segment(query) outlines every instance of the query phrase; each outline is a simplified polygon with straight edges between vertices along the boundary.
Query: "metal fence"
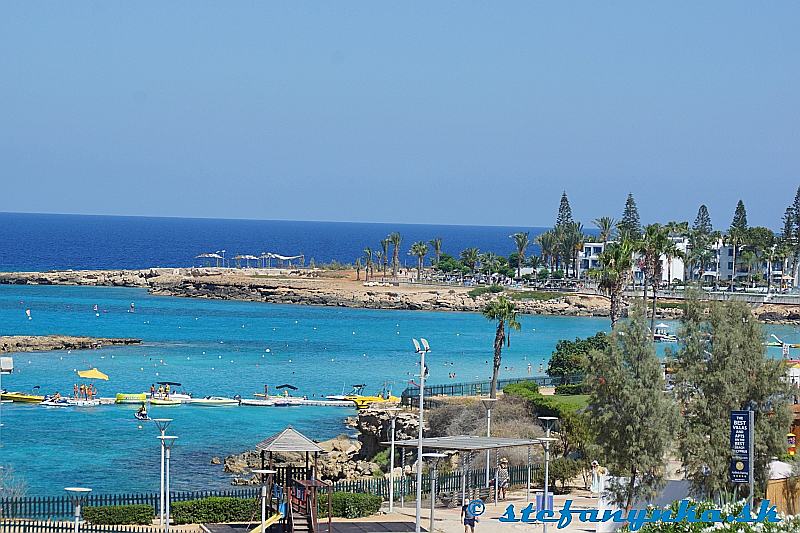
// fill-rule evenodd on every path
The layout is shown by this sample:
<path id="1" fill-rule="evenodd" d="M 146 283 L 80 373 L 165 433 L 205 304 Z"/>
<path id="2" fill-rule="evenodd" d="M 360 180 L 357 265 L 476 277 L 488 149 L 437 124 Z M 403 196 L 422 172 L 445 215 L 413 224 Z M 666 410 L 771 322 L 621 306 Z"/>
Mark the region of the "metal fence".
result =
<path id="1" fill-rule="evenodd" d="M 485 396 L 490 394 L 491 381 L 470 382 L 435 385 L 425 385 L 425 400 L 438 396 Z M 554 387 L 558 385 L 583 383 L 583 376 L 556 377 L 542 376 L 535 377 L 511 378 L 498 380 L 498 390 L 509 384 L 525 382 L 533 382 L 542 387 Z M 418 405 L 419 387 L 409 386 L 401 393 L 401 403 L 407 406 Z"/>
<path id="2" fill-rule="evenodd" d="M 74 522 L 43 522 L 20 520 L 0 520 L 0 533 L 74 533 Z M 129 526 L 99 525 L 84 523 L 80 525 L 80 533 L 156 533 L 159 529 L 149 526 Z M 182 529 L 171 526 L 169 530 L 173 533 L 196 533 L 196 529 Z"/>
<path id="3" fill-rule="evenodd" d="M 69 519 L 73 514 L 74 508 L 69 496 L 58 496 L 7 498 L 0 499 L 0 533 L 4 533 L 7 524 L 15 524 L 18 522 L 2 522 L 3 518 L 12 520 L 24 518 L 28 519 L 51 520 Z M 160 498 L 159 493 L 140 493 L 136 494 L 101 494 L 88 496 L 83 507 L 146 504 L 157 510 Z M 338 481 L 333 484 L 333 490 L 337 492 L 366 493 L 375 494 L 387 499 L 389 495 L 389 478 L 376 478 Z M 223 491 L 188 491 L 171 493 L 171 502 L 184 501 L 213 497 L 257 498 L 260 494 L 260 487 L 253 486 L 245 488 Z M 446 473 L 438 472 L 437 492 L 459 491 L 461 487 L 461 470 Z M 394 482 L 394 493 L 396 498 L 416 492 L 416 476 L 396 476 Z M 527 481 L 527 466 L 521 465 L 508 468 L 511 486 L 524 485 Z M 467 471 L 466 481 L 468 487 L 476 488 L 485 485 L 485 469 Z M 422 493 L 429 493 L 431 484 L 430 475 L 424 474 L 422 480 Z M 535 479 L 540 466 L 534 463 L 531 467 L 531 479 Z M 18 523 L 34 527 L 35 523 L 22 521 Z M 61 531 L 60 529 L 44 530 L 31 529 L 30 531 Z M 495 471 L 493 467 L 490 471 L 490 478 L 494 477 Z M 13 533 L 27 529 L 7 530 Z M 99 531 L 118 531 L 113 529 L 96 530 Z M 87 529 L 82 527 L 82 531 L 96 531 Z"/>
<path id="4" fill-rule="evenodd" d="M 68 518 L 74 514 L 74 506 L 69 496 L 65 495 L 53 496 L 10 498 L 0 498 L 0 518 L 21 518 L 53 520 Z M 87 497 L 83 507 L 131 505 L 149 505 L 157 510 L 161 495 L 157 492 L 148 493 L 104 494 L 92 494 Z M 171 502 L 185 501 L 217 496 L 221 497 L 254 498 L 259 496 L 261 490 L 257 487 L 247 487 L 242 489 L 219 491 L 189 491 L 171 492 Z"/>

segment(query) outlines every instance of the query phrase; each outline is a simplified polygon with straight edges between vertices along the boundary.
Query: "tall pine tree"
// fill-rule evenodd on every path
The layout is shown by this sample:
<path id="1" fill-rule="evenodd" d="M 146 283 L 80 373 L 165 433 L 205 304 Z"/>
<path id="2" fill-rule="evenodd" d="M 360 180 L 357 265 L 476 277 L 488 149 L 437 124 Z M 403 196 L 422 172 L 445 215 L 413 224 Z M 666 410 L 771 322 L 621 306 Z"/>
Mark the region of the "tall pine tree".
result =
<path id="1" fill-rule="evenodd" d="M 699 207 L 694 223 L 692 227 L 693 231 L 704 236 L 710 235 L 713 230 L 711 219 L 707 208 L 704 204 Z"/>
<path id="2" fill-rule="evenodd" d="M 558 228 L 565 228 L 569 224 L 573 224 L 573 219 L 570 204 L 566 192 L 564 191 L 561 198 L 556 222 L 555 227 Z"/>
<path id="3" fill-rule="evenodd" d="M 793 268 L 792 276 L 793 275 L 794 286 L 797 286 L 800 281 L 798 278 L 798 270 L 800 266 L 800 187 L 798 187 L 792 207 L 794 215 L 794 238 L 792 250 Z"/>
<path id="4" fill-rule="evenodd" d="M 618 481 L 611 483 L 608 490 L 615 504 L 630 510 L 634 503 L 651 500 L 665 484 L 665 459 L 677 422 L 677 413 L 673 400 L 664 394 L 664 382 L 660 362 L 656 354 L 642 304 L 637 301 L 632 305 L 629 319 L 617 323 L 612 332 L 609 348 L 603 351 L 594 351 L 591 355 L 589 383 L 591 394 L 589 405 L 591 425 L 597 436 L 596 442 L 603 451 L 607 466 Z"/>
<path id="5" fill-rule="evenodd" d="M 641 238 L 642 229 L 638 210 L 632 193 L 629 193 L 627 198 L 623 215 L 617 226 L 620 237 L 626 237 L 632 240 L 637 240 Z"/>
<path id="6" fill-rule="evenodd" d="M 687 303 L 679 335 L 679 348 L 675 361 L 670 362 L 674 370 L 675 395 L 683 414 L 677 436 L 678 447 L 694 494 L 699 497 L 726 501 L 731 499 L 733 485 L 729 483 L 728 472 L 731 456 L 729 437 L 729 411 L 755 408 L 755 472 L 757 493 L 763 494 L 768 477 L 766 467 L 771 457 L 781 455 L 785 448 L 785 436 L 791 421 L 788 405 L 789 386 L 784 382 L 785 370 L 783 361 L 770 358 L 765 353 L 762 328 L 744 302 L 712 303 L 710 313 L 705 312 L 708 302 L 700 302 L 693 293 Z"/>
<path id="7" fill-rule="evenodd" d="M 737 262 L 738 248 L 747 238 L 748 227 L 746 209 L 742 200 L 738 200 L 733 219 L 727 234 L 727 239 L 732 248 L 732 263 L 733 267 L 731 277 L 730 291 L 733 291 L 735 283 L 737 271 Z"/>

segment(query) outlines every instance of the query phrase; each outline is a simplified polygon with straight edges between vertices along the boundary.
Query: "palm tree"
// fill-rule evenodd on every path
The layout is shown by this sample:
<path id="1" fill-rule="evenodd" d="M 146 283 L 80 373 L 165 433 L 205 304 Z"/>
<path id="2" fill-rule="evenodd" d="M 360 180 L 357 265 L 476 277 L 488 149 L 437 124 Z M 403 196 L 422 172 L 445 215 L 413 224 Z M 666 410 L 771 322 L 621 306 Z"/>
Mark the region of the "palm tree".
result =
<path id="1" fill-rule="evenodd" d="M 517 277 L 521 279 L 521 269 L 525 259 L 525 253 L 529 243 L 529 232 L 517 232 L 510 236 L 514 240 L 517 250 L 518 257 L 517 266 Z"/>
<path id="2" fill-rule="evenodd" d="M 616 231 L 616 227 L 617 221 L 612 217 L 605 216 L 593 220 L 593 224 L 599 229 L 599 238 L 605 245 L 613 238 Z"/>
<path id="3" fill-rule="evenodd" d="M 469 269 L 472 274 L 475 273 L 477 264 L 479 261 L 480 252 L 478 248 L 474 247 L 462 251 L 460 255 L 462 263 Z"/>
<path id="4" fill-rule="evenodd" d="M 382 264 L 383 278 L 385 278 L 388 264 L 389 256 L 389 245 L 390 243 L 388 238 L 380 240 L 380 243 L 382 251 Z"/>
<path id="5" fill-rule="evenodd" d="M 638 244 L 638 252 L 643 255 L 644 271 L 644 286 L 643 299 L 646 307 L 647 301 L 648 277 L 653 289 L 653 302 L 652 307 L 651 330 L 653 329 L 655 321 L 657 293 L 658 287 L 661 277 L 661 273 L 662 265 L 661 258 L 672 242 L 669 240 L 667 229 L 659 224 L 651 224 L 646 227 L 641 240 Z"/>
<path id="6" fill-rule="evenodd" d="M 480 255 L 479 258 L 479 262 L 481 265 L 483 273 L 490 275 L 490 276 L 498 271 L 500 266 L 500 259 L 498 255 L 492 252 L 488 252 Z"/>
<path id="7" fill-rule="evenodd" d="M 427 254 L 429 250 L 427 244 L 422 241 L 418 241 L 413 244 L 410 250 L 412 255 L 415 255 L 417 258 L 417 274 L 418 272 L 417 280 L 420 281 L 421 279 L 421 274 L 424 263 L 424 258 Z"/>
<path id="8" fill-rule="evenodd" d="M 393 277 L 397 277 L 398 270 L 399 264 L 399 248 L 402 241 L 401 235 L 397 232 L 392 232 L 388 237 L 388 241 L 392 244 L 393 248 L 393 259 L 392 263 Z"/>
<path id="9" fill-rule="evenodd" d="M 373 263 L 373 251 L 370 247 L 366 247 L 363 252 L 365 257 L 365 281 L 369 281 L 370 275 L 372 269 Z"/>
<path id="10" fill-rule="evenodd" d="M 381 250 L 378 250 L 374 251 L 374 262 L 378 265 L 379 269 L 383 261 L 385 261 L 385 255 Z M 385 269 L 382 278 L 386 279 L 385 278 Z"/>
<path id="11" fill-rule="evenodd" d="M 360 275 L 362 267 L 361 257 L 360 259 L 360 257 L 356 259 L 355 263 L 355 267 L 357 275 L 357 281 L 361 280 L 360 279 Z"/>
<path id="12" fill-rule="evenodd" d="M 433 249 L 435 257 L 436 264 L 438 264 L 441 256 L 442 250 L 442 237 L 436 237 L 428 242 Z"/>
<path id="13" fill-rule="evenodd" d="M 553 259 L 556 252 L 555 252 L 557 245 L 554 232 L 552 230 L 541 233 L 537 236 L 535 240 L 539 245 L 541 249 L 541 254 L 545 263 L 552 272 L 553 268 Z"/>
<path id="14" fill-rule="evenodd" d="M 686 261 L 687 255 L 678 248 L 674 241 L 668 240 L 663 251 L 663 253 L 667 262 L 668 276 L 668 286 L 671 290 L 672 280 L 672 261 L 677 258 L 679 258 Z"/>
<path id="15" fill-rule="evenodd" d="M 500 367 L 502 359 L 502 350 L 504 342 L 508 347 L 510 340 L 506 333 L 506 325 L 510 331 L 512 329 L 519 331 L 521 326 L 517 319 L 517 312 L 514 303 L 502 295 L 486 304 L 482 311 L 483 316 L 489 320 L 493 321 L 497 321 L 497 325 L 494 343 L 494 348 L 493 369 L 490 392 L 490 398 L 496 398 L 497 394 L 497 386 Z"/>
<path id="16" fill-rule="evenodd" d="M 599 257 L 600 268 L 599 275 L 600 279 L 599 287 L 610 296 L 610 314 L 612 329 L 620 316 L 620 308 L 622 301 L 624 289 L 630 279 L 633 262 L 632 256 L 635 248 L 632 242 L 625 237 L 619 242 L 613 242 L 607 245 Z"/>

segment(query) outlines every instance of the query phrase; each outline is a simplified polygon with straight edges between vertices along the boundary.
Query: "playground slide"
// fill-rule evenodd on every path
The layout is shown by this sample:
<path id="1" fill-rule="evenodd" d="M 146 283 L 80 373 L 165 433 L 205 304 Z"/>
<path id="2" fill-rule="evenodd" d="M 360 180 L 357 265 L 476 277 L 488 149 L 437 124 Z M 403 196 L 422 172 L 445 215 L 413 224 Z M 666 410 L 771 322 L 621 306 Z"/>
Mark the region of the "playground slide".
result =
<path id="1" fill-rule="evenodd" d="M 267 528 L 275 524 L 284 517 L 284 509 L 285 504 L 281 504 L 279 507 L 279 511 L 268 517 L 264 523 L 264 532 L 260 524 L 248 533 L 265 533 Z"/>

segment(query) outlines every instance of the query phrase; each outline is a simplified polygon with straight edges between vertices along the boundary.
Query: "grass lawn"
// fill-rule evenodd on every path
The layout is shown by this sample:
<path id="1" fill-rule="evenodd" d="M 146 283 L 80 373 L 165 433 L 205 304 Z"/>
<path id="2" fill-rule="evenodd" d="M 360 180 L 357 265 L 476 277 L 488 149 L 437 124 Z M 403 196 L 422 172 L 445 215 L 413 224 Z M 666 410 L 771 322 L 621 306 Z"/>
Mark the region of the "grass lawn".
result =
<path id="1" fill-rule="evenodd" d="M 547 396 L 548 399 L 561 405 L 568 409 L 575 410 L 587 407 L 588 405 L 589 395 L 559 395 Z"/>
<path id="2" fill-rule="evenodd" d="M 556 292 L 534 291 L 506 291 L 506 295 L 513 300 L 534 300 L 545 301 L 555 299 L 562 298 L 565 294 Z"/>

